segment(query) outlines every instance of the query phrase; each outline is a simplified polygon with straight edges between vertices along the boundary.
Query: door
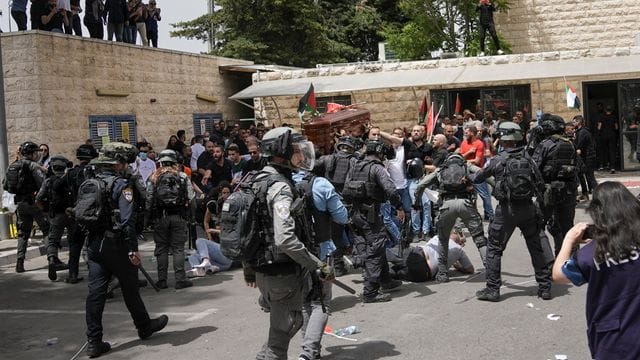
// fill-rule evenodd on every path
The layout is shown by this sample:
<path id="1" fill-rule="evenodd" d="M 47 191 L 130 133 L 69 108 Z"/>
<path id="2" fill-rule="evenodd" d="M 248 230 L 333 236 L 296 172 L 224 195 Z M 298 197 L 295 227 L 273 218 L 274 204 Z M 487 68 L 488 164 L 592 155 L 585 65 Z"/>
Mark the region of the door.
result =
<path id="1" fill-rule="evenodd" d="M 620 136 L 619 142 L 621 145 L 621 157 L 620 162 L 624 170 L 640 170 L 640 164 L 636 157 L 637 144 L 640 119 L 640 81 L 630 81 L 620 82 L 618 86 L 619 114 L 620 124 L 619 122 Z"/>

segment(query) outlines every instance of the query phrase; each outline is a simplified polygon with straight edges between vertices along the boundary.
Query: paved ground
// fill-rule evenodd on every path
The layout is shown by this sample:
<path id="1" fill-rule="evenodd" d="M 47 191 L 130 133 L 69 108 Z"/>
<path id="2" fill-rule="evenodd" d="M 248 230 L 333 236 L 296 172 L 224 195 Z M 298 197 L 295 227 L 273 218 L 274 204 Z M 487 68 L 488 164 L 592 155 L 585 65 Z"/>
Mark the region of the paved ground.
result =
<path id="1" fill-rule="evenodd" d="M 325 336 L 323 359 L 531 359 L 556 359 L 556 355 L 566 355 L 568 359 L 589 359 L 586 341 L 584 310 L 586 287 L 555 286 L 552 292 L 554 300 L 543 301 L 535 297 L 537 288 L 523 238 L 517 231 L 510 242 L 504 255 L 502 301 L 496 304 L 476 301 L 473 293 L 484 286 L 484 273 L 479 271 L 473 275 L 456 275 L 450 283 L 405 284 L 390 303 L 363 305 L 358 299 L 334 287 L 333 313 L 328 324 L 334 328 L 357 324 L 362 332 L 351 336 L 355 342 Z M 156 294 L 151 288 L 142 289 L 142 296 L 152 316 L 167 313 L 171 319 L 167 328 L 146 341 L 139 341 L 120 295 L 108 301 L 104 315 L 105 340 L 115 343 L 108 359 L 252 359 L 266 338 L 268 318 L 257 306 L 258 291 L 244 286 L 241 272 L 237 270 L 196 279 L 194 287 L 178 291 L 171 288 Z M 48 281 L 46 271 L 46 259 L 42 256 L 33 256 L 25 265 L 28 271 L 23 274 L 14 274 L 12 264 L 0 265 L 0 348 L 5 359 L 71 359 L 82 346 L 85 340 L 84 301 L 87 291 L 87 280 L 76 285 Z M 155 278 L 155 264 L 152 260 L 152 242 L 141 244 L 145 266 Z M 339 279 L 361 291 L 362 287 L 360 274 L 355 273 Z M 291 341 L 289 356 L 293 359 L 299 352 L 300 334 Z M 473 243 L 469 241 L 466 249 L 475 265 L 481 264 Z M 616 178 L 635 188 L 640 178 L 627 174 Z M 577 213 L 577 221 L 587 220 L 581 203 Z M 82 264 L 82 275 L 86 277 L 86 267 Z"/>

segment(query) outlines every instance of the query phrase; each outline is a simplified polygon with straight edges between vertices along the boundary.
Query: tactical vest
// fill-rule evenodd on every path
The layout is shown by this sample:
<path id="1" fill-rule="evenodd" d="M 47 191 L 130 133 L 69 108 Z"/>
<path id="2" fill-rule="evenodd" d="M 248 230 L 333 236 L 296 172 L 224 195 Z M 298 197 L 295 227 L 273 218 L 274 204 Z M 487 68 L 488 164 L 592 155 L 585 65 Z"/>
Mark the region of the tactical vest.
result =
<path id="1" fill-rule="evenodd" d="M 334 186 L 339 193 L 342 193 L 348 172 L 354 160 L 354 155 L 342 151 L 338 151 L 330 156 L 329 163 L 326 167 L 325 174 L 325 178 L 329 180 Z"/>
<path id="2" fill-rule="evenodd" d="M 542 169 L 542 173 L 545 183 L 549 183 L 553 181 L 574 182 L 576 181 L 576 154 L 575 149 L 572 143 L 568 138 L 558 135 L 553 135 L 550 139 L 555 145 L 552 151 L 548 155 L 549 158 Z"/>
<path id="3" fill-rule="evenodd" d="M 353 168 L 349 174 L 349 181 L 360 181 L 364 182 L 366 193 L 366 200 L 361 201 L 366 204 L 378 203 L 382 203 L 386 201 L 384 190 L 373 177 L 372 172 L 373 168 L 377 165 L 382 166 L 382 164 L 379 160 L 366 159 L 353 163 Z"/>

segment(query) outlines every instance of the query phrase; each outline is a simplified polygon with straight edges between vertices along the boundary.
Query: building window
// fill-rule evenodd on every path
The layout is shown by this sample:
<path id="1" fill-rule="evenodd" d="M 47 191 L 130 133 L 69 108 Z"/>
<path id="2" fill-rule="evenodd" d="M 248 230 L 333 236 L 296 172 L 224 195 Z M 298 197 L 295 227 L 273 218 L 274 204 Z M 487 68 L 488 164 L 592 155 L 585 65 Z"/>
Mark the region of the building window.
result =
<path id="1" fill-rule="evenodd" d="M 222 113 L 200 113 L 198 114 L 193 114 L 194 135 L 202 135 L 206 132 L 212 133 L 214 129 L 214 123 L 224 119 L 223 118 Z"/>
<path id="2" fill-rule="evenodd" d="M 89 135 L 97 149 L 101 148 L 103 144 L 116 141 L 120 141 L 134 145 L 137 141 L 137 137 L 136 120 L 135 115 L 93 115 L 89 117 Z"/>
<path id="3" fill-rule="evenodd" d="M 467 109 L 476 114 L 476 119 L 481 120 L 484 116 L 484 111 L 491 110 L 498 116 L 509 119 L 514 115 L 516 111 L 522 111 L 526 119 L 531 119 L 531 92 L 529 84 L 519 86 L 498 87 L 486 88 L 471 88 L 440 90 L 431 90 L 431 99 L 435 104 L 435 108 L 438 109 L 442 106 L 442 115 L 449 116 L 454 114 L 457 99 L 460 100 L 461 107 L 460 112 Z"/>
<path id="4" fill-rule="evenodd" d="M 320 97 L 316 97 L 316 101 L 317 109 L 319 113 L 326 113 L 327 109 L 327 103 L 335 103 L 347 106 L 352 104 L 350 95 L 345 96 L 336 96 Z"/>

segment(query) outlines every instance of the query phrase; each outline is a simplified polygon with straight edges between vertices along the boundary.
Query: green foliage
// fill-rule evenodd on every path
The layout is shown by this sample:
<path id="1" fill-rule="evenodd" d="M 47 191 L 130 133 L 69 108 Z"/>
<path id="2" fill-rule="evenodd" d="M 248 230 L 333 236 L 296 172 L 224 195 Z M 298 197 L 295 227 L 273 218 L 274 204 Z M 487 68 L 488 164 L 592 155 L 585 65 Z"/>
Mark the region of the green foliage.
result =
<path id="1" fill-rule="evenodd" d="M 319 63 L 369 61 L 378 59 L 378 42 L 387 41 L 400 58 L 405 60 L 428 59 L 433 50 L 462 51 L 469 56 L 475 54 L 479 45 L 477 24 L 476 1 L 469 0 L 242 0 L 216 0 L 217 10 L 214 14 L 207 14 L 192 20 L 174 24 L 171 36 L 208 41 L 213 38 L 212 54 L 222 56 L 250 60 L 257 63 L 312 67 Z M 493 0 L 499 10 L 508 9 L 508 0 Z"/>

